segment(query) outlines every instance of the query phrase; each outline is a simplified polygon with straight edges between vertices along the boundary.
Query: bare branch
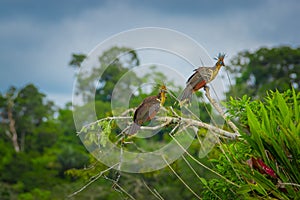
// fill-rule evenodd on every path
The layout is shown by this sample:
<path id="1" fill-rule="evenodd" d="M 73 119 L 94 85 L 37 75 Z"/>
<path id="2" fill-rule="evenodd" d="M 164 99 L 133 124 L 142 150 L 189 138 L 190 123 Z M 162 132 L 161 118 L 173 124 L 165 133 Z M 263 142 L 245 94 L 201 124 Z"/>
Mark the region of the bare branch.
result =
<path id="1" fill-rule="evenodd" d="M 184 155 L 181 156 L 185 162 L 192 171 L 197 177 L 201 182 L 201 178 L 196 171 L 191 165 L 185 157 Z M 213 193 L 211 194 L 214 194 L 217 198 L 221 200 L 221 199 L 208 185 L 204 185 L 206 186 L 206 189 L 207 187 L 209 191 Z"/>
<path id="2" fill-rule="evenodd" d="M 120 164 L 119 162 L 106 169 L 100 172 L 96 175 L 92 177 L 91 178 L 89 182 L 85 185 L 75 192 L 71 194 L 68 196 L 69 198 L 74 196 L 76 195 L 85 189 L 90 185 L 101 177 L 105 172 L 109 171 L 115 167 Z"/>
<path id="3" fill-rule="evenodd" d="M 165 122 L 161 124 L 153 127 L 141 126 L 141 129 L 144 130 L 156 130 L 161 128 L 171 123 L 184 124 L 191 126 L 201 127 L 209 130 L 212 131 L 220 136 L 220 137 L 223 136 L 230 139 L 235 139 L 241 135 L 238 133 L 232 133 L 225 130 L 219 128 L 215 126 L 205 123 L 201 121 L 188 118 L 178 117 L 157 117 L 156 119 L 157 121 L 161 121 Z M 131 117 L 125 117 L 118 116 L 114 117 L 111 117 L 103 118 L 87 125 L 84 127 L 87 127 L 102 121 L 116 120 L 120 120 L 131 119 Z M 78 134 L 79 135 L 81 132 L 78 133 Z"/>
<path id="4" fill-rule="evenodd" d="M 163 200 L 164 200 L 164 199 L 155 188 L 153 189 L 154 193 L 158 194 L 156 195 L 158 196 Z"/>
<path id="5" fill-rule="evenodd" d="M 160 200 L 164 200 L 162 196 L 154 189 L 153 192 L 151 189 L 147 184 L 144 179 L 142 181 L 143 183 L 146 187 L 156 198 Z"/>
<path id="6" fill-rule="evenodd" d="M 183 149 L 186 154 L 193 160 L 198 164 L 204 168 L 210 171 L 223 179 L 227 182 L 239 188 L 240 186 L 233 182 L 228 179 L 217 172 L 211 169 L 202 163 L 193 156 L 187 151 L 186 150 L 178 141 L 172 134 L 169 134 L 172 139 L 176 142 L 181 149 Z"/>
<path id="7" fill-rule="evenodd" d="M 238 129 L 234 123 L 229 119 L 228 119 L 226 115 L 222 109 L 216 101 L 212 98 L 210 94 L 209 87 L 207 86 L 204 88 L 206 93 L 205 94 L 207 98 L 210 102 L 215 108 L 228 124 L 236 134 L 240 135 L 238 131 Z"/>
<path id="8" fill-rule="evenodd" d="M 124 112 L 119 115 L 121 116 L 126 116 L 131 112 L 133 112 L 137 109 L 135 108 L 131 108 L 124 111 Z"/>
<path id="9" fill-rule="evenodd" d="M 168 166 L 177 178 L 184 184 L 186 188 L 192 192 L 198 199 L 202 199 L 196 192 L 191 189 L 193 188 L 190 188 L 190 186 L 186 184 L 184 180 L 180 177 L 170 165 L 167 161 L 163 155 L 162 157 L 163 159 Z"/>
<path id="10" fill-rule="evenodd" d="M 174 116 L 179 117 L 180 117 L 174 110 L 172 106 L 170 106 L 170 109 Z"/>
<path id="11" fill-rule="evenodd" d="M 165 117 L 159 117 L 161 118 L 157 118 L 157 120 L 162 121 L 168 121 L 176 123 L 183 123 L 188 124 L 191 126 L 195 126 L 204 128 L 214 132 L 219 135 L 224 136 L 230 139 L 235 139 L 241 135 L 238 133 L 232 133 L 219 128 L 214 126 L 197 120 L 186 118 Z"/>
<path id="12" fill-rule="evenodd" d="M 142 125 L 141 130 L 157 130 L 162 128 L 171 123 L 172 121 L 170 118 L 169 120 L 165 120 L 167 121 L 159 125 L 151 127 L 147 126 L 143 126 Z"/>
<path id="13" fill-rule="evenodd" d="M 115 190 L 115 191 L 126 194 L 130 199 L 135 200 L 135 198 L 131 195 L 122 187 L 117 183 L 115 182 L 116 181 L 106 176 L 103 176 L 105 179 L 110 181 L 114 183 L 114 186 L 113 186 Z M 118 187 L 118 189 L 115 188 Z"/>

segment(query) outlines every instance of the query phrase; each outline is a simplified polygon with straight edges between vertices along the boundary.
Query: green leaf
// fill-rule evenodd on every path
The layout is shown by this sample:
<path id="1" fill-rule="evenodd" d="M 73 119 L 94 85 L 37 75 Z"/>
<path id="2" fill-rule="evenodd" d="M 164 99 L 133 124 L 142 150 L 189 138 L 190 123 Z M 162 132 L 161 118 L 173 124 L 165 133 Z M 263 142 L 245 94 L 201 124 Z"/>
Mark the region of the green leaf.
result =
<path id="1" fill-rule="evenodd" d="M 254 114 L 249 106 L 249 105 L 246 106 L 248 121 L 248 123 L 250 127 L 251 134 L 255 143 L 256 143 L 254 147 L 256 151 L 258 151 L 262 157 L 266 160 L 265 149 L 262 141 L 260 136 L 262 131 L 261 126 L 258 120 Z"/>
<path id="2" fill-rule="evenodd" d="M 299 108 L 297 98 L 297 96 L 295 92 L 295 91 L 294 87 L 292 90 L 293 98 L 294 109 L 295 121 L 298 122 L 299 125 L 299 117 L 300 113 L 299 112 Z"/>
<path id="3" fill-rule="evenodd" d="M 205 178 L 200 177 L 200 181 L 201 181 L 203 185 L 207 186 L 207 182 Z"/>
<path id="4" fill-rule="evenodd" d="M 240 187 L 237 191 L 238 194 L 245 194 L 253 190 L 252 189 L 249 185 L 244 185 Z"/>
<path id="5" fill-rule="evenodd" d="M 267 132 L 272 133 L 273 136 L 273 129 L 271 127 L 269 117 L 265 108 L 263 104 L 261 102 L 260 108 L 261 106 L 260 112 L 262 116 L 262 126 L 263 130 Z"/>
<path id="6" fill-rule="evenodd" d="M 276 95 L 277 105 L 275 105 L 279 108 L 280 112 L 280 113 L 282 117 L 281 119 L 283 120 L 286 127 L 290 126 L 289 125 L 290 118 L 290 114 L 288 106 L 282 95 L 277 91 L 276 90 Z"/>

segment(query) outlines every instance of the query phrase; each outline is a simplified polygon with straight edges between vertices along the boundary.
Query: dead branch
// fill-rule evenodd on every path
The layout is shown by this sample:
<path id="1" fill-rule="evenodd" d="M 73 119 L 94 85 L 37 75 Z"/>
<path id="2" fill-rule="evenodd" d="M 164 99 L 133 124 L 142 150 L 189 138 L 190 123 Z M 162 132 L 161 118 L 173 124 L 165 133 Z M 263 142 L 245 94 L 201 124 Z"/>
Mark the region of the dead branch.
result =
<path id="1" fill-rule="evenodd" d="M 153 127 L 141 126 L 142 131 L 143 130 L 157 130 L 171 123 L 175 123 L 178 124 L 191 126 L 200 127 L 207 129 L 214 132 L 215 133 L 220 137 L 222 136 L 231 139 L 235 139 L 241 135 L 238 133 L 232 133 L 214 126 L 203 122 L 202 121 L 194 120 L 194 119 L 179 117 L 180 116 L 176 117 L 160 117 L 154 118 L 158 121 L 165 122 L 161 124 Z M 111 117 L 103 118 L 87 125 L 84 127 L 88 127 L 92 125 L 102 121 L 119 120 L 131 119 L 131 117 L 121 117 L 115 116 L 117 117 Z M 81 133 L 79 131 L 78 135 Z"/>
<path id="2" fill-rule="evenodd" d="M 90 185 L 97 180 L 102 176 L 103 176 L 104 173 L 109 171 L 113 169 L 115 167 L 119 165 L 120 164 L 119 162 L 106 169 L 100 172 L 96 175 L 92 177 L 91 178 L 89 182 L 85 185 L 75 192 L 71 194 L 68 196 L 69 198 L 73 197 L 85 189 Z"/>
<path id="3" fill-rule="evenodd" d="M 236 133 L 239 137 L 240 135 L 238 131 L 238 129 L 234 123 L 229 119 L 228 119 L 226 115 L 222 109 L 216 101 L 211 97 L 210 93 L 209 89 L 210 90 L 208 86 L 207 86 L 203 89 L 205 89 L 205 94 L 207 98 L 217 111 L 223 118 L 232 129 L 235 133 L 235 135 Z"/>
<path id="4" fill-rule="evenodd" d="M 143 126 L 142 125 L 141 130 L 156 130 L 160 129 L 164 127 L 172 122 L 172 119 L 169 119 L 167 120 L 163 123 L 159 125 L 151 127 L 147 126 Z"/>
<path id="5" fill-rule="evenodd" d="M 162 157 L 163 159 L 173 173 L 183 184 L 187 189 L 191 191 L 193 195 L 199 199 L 202 199 L 188 184 L 182 179 L 170 165 L 167 161 L 163 155 Z"/>
<path id="6" fill-rule="evenodd" d="M 196 120 L 188 118 L 184 118 L 166 117 L 159 117 L 161 118 L 157 118 L 157 120 L 164 121 L 169 121 L 175 123 L 182 123 L 191 126 L 201 127 L 209 130 L 214 132 L 220 136 L 224 136 L 230 139 L 236 139 L 239 135 L 240 137 L 239 133 L 232 133 L 214 126 L 203 122 L 201 121 Z"/>

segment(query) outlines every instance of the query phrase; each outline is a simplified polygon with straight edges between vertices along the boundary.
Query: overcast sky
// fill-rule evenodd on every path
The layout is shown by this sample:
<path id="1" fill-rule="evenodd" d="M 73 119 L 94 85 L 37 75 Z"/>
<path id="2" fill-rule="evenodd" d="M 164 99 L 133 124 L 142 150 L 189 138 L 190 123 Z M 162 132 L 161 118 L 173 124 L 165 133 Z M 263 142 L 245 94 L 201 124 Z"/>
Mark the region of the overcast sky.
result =
<path id="1" fill-rule="evenodd" d="M 264 46 L 270 47 L 284 45 L 299 46 L 300 42 L 300 0 L 261 0 L 243 1 L 239 0 L 227 1 L 206 0 L 200 1 L 155 0 L 151 1 L 141 0 L 108 1 L 94 0 L 90 1 L 80 0 L 65 1 L 67 0 L 51 1 L 29 0 L 0 0 L 0 59 L 1 63 L 0 74 L 0 90 L 2 94 L 11 85 L 21 87 L 28 83 L 33 83 L 52 100 L 61 106 L 67 101 L 71 101 L 74 78 L 74 70 L 68 66 L 72 53 L 88 53 L 98 44 L 111 36 L 123 31 L 135 28 L 148 27 L 161 27 L 173 29 L 181 32 L 191 37 L 204 47 L 211 56 L 215 56 L 219 52 L 226 52 L 230 57 L 243 50 L 254 50 Z"/>

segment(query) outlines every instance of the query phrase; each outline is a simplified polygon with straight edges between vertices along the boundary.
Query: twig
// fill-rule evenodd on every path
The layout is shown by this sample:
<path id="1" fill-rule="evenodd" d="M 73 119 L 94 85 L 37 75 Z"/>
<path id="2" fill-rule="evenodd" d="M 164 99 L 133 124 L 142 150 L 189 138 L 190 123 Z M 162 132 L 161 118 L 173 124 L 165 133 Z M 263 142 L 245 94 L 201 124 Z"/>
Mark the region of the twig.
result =
<path id="1" fill-rule="evenodd" d="M 76 195 L 85 189 L 90 185 L 97 180 L 106 172 L 112 169 L 116 166 L 120 164 L 118 163 L 115 164 L 108 168 L 102 171 L 98 174 L 90 178 L 92 179 L 85 185 L 75 192 L 68 196 L 70 198 Z"/>
<path id="2" fill-rule="evenodd" d="M 182 156 L 181 156 L 186 163 L 192 171 L 197 177 L 201 182 L 201 177 L 199 176 L 195 170 L 188 161 L 183 154 Z M 208 189 L 211 193 L 212 191 L 212 195 L 213 193 L 218 199 L 223 200 L 212 190 L 211 189 L 208 185 L 205 185 Z"/>
<path id="3" fill-rule="evenodd" d="M 121 120 L 132 119 L 132 117 L 128 116 L 118 116 L 114 117 L 108 117 L 97 120 L 86 125 L 82 127 L 81 131 L 78 132 L 77 131 L 77 136 L 81 134 L 83 132 L 82 130 L 85 128 L 93 125 L 103 121 L 114 120 Z"/>
<path id="4" fill-rule="evenodd" d="M 206 93 L 205 94 L 208 99 L 210 102 L 215 108 L 228 124 L 236 134 L 240 135 L 238 131 L 238 129 L 233 122 L 229 119 L 228 119 L 226 115 L 222 109 L 216 101 L 210 96 L 209 87 L 207 86 L 204 88 Z"/>
<path id="5" fill-rule="evenodd" d="M 122 187 L 117 183 L 114 182 L 116 181 L 112 179 L 107 177 L 108 176 L 103 176 L 105 179 L 110 181 L 114 183 L 116 188 L 117 186 L 120 191 L 121 192 L 125 194 L 130 198 L 133 200 L 135 200 L 135 198 L 131 195 Z"/>
<path id="6" fill-rule="evenodd" d="M 158 195 L 157 193 L 154 192 L 156 191 L 155 188 L 153 192 L 151 189 L 144 180 L 142 180 L 144 185 L 146 186 L 146 187 L 156 198 L 160 200 L 165 200 L 160 196 L 162 195 Z"/>
<path id="7" fill-rule="evenodd" d="M 171 170 L 180 181 L 184 184 L 186 188 L 190 190 L 198 199 L 202 199 L 199 195 L 192 190 L 192 188 L 190 188 L 190 186 L 185 183 L 185 182 L 176 172 L 170 165 L 167 161 L 163 155 L 162 156 L 162 157 L 165 162 Z"/>
<path id="8" fill-rule="evenodd" d="M 170 134 L 169 134 L 172 139 L 178 144 L 180 148 L 182 148 L 187 155 L 198 164 L 204 168 L 210 171 L 223 179 L 227 182 L 237 187 L 241 187 L 240 186 L 233 182 L 228 179 L 217 172 L 211 169 L 196 159 L 187 151 L 186 150 L 178 141 L 177 139 Z"/>
<path id="9" fill-rule="evenodd" d="M 124 190 L 123 186 L 122 188 L 119 184 L 116 184 L 116 185 L 121 191 L 122 192 L 132 199 L 133 200 L 135 200 L 135 198 L 131 195 L 125 190 Z"/>
<path id="10" fill-rule="evenodd" d="M 113 187 L 118 184 L 119 180 L 121 176 L 121 172 L 120 174 L 121 170 L 121 166 L 123 161 L 123 147 L 124 143 L 121 143 L 120 154 L 120 158 L 118 167 L 117 172 L 117 177 L 115 181 L 114 180 L 114 184 Z"/>
<path id="11" fill-rule="evenodd" d="M 127 116 L 128 113 L 133 112 L 137 109 L 135 108 L 131 108 L 124 111 L 124 112 L 119 115 L 121 116 Z"/>
<path id="12" fill-rule="evenodd" d="M 170 106 L 170 109 L 174 116 L 179 117 L 180 117 L 174 110 L 172 106 Z"/>
<path id="13" fill-rule="evenodd" d="M 153 190 L 157 195 L 158 196 L 163 200 L 164 200 L 164 199 L 155 188 Z"/>

